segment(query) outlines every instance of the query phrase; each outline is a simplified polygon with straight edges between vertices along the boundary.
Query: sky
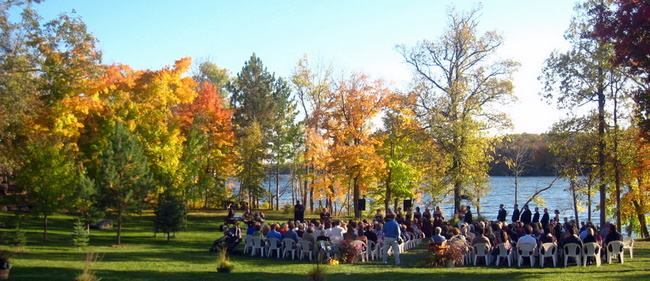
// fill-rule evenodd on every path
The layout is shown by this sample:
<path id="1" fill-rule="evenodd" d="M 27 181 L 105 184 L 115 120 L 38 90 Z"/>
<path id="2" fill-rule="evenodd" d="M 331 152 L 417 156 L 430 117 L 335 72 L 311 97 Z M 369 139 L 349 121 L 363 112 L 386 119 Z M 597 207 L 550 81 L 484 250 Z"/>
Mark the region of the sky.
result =
<path id="1" fill-rule="evenodd" d="M 311 63 L 321 62 L 331 63 L 337 71 L 363 73 L 390 83 L 391 87 L 405 91 L 411 78 L 411 70 L 394 46 L 399 45 L 413 46 L 423 39 L 434 41 L 438 39 L 447 26 L 448 13 L 452 7 L 460 11 L 465 11 L 481 5 L 479 32 L 496 31 L 503 36 L 504 42 L 497 54 L 499 58 L 512 59 L 521 63 L 520 69 L 514 76 L 515 94 L 520 101 L 502 110 L 510 114 L 515 128 L 501 133 L 544 133 L 565 114 L 539 97 L 542 86 L 538 80 L 545 60 L 553 50 L 566 50 L 569 46 L 563 37 L 573 15 L 574 0 L 498 0 L 470 1 L 461 0 L 395 1 L 374 0 L 346 1 L 244 1 L 111 0 L 47 0 L 34 6 L 45 20 L 52 19 L 61 13 L 74 11 L 86 23 L 88 30 L 99 40 L 98 47 L 103 53 L 103 62 L 128 64 L 135 69 L 160 69 L 183 57 L 192 57 L 195 61 L 209 60 L 230 71 L 230 75 L 236 75 L 254 52 L 269 70 L 278 76 L 289 78 L 299 58 L 308 55 Z"/>

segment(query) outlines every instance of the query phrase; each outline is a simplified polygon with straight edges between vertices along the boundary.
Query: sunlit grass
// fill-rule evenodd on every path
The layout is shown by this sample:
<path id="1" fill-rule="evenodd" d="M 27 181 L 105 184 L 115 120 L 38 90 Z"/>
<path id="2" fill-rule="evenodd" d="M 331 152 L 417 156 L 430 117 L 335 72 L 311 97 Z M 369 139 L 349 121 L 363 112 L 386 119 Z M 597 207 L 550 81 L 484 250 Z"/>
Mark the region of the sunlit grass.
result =
<path id="1" fill-rule="evenodd" d="M 177 233 L 176 238 L 168 242 L 164 236 L 153 237 L 151 215 L 137 216 L 127 222 L 123 233 L 122 246 L 115 247 L 115 230 L 92 230 L 89 246 L 80 251 L 72 244 L 73 217 L 61 215 L 50 218 L 49 241 L 42 240 L 41 220 L 37 218 L 26 219 L 22 224 L 27 233 L 28 243 L 21 252 L 10 246 L 2 247 L 12 252 L 13 267 L 10 274 L 10 280 L 72 280 L 83 271 L 87 251 L 97 253 L 103 257 L 93 267 L 95 274 L 103 280 L 283 280 L 307 280 L 307 274 L 316 264 L 307 260 L 280 259 L 245 255 L 234 255 L 230 257 L 236 265 L 233 273 L 227 274 L 216 273 L 216 254 L 208 251 L 213 241 L 223 234 L 217 230 L 221 224 L 224 213 L 203 212 L 190 214 L 189 230 Z M 424 258 L 426 251 L 424 244 L 417 248 L 402 254 L 402 266 L 383 265 L 377 261 L 348 265 L 344 264 L 333 266 L 324 265 L 328 273 L 328 280 L 429 280 L 433 279 L 450 280 L 600 280 L 650 280 L 650 242 L 637 242 L 634 259 L 627 258 L 624 264 L 582 267 L 570 266 L 566 268 L 492 267 L 414 268 L 415 264 Z M 269 217 L 276 222 L 288 219 L 285 214 L 270 212 Z M 7 220 L 12 214 L 0 214 L 0 219 Z M 8 234 L 12 229 L 1 229 L 0 234 Z"/>

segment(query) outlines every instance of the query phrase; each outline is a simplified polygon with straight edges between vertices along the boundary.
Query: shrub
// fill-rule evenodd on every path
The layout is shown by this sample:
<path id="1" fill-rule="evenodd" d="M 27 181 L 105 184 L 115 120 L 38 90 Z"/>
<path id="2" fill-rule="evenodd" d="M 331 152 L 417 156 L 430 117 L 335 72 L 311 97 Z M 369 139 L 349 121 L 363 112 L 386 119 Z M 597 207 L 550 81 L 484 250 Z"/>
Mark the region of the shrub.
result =
<path id="1" fill-rule="evenodd" d="M 285 206 L 284 204 L 282 211 L 284 214 L 288 214 L 293 213 L 294 209 L 294 206 L 290 204 L 286 204 Z"/>

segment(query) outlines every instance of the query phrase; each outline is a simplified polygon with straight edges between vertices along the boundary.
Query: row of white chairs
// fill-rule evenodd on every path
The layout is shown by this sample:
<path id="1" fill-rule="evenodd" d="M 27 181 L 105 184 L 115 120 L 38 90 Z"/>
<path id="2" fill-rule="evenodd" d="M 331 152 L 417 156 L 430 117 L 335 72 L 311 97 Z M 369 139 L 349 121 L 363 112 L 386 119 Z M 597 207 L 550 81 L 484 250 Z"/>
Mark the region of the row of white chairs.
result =
<path id="1" fill-rule="evenodd" d="M 573 258 L 578 266 L 582 265 L 586 266 L 588 258 L 592 257 L 595 259 L 597 266 L 601 266 L 601 259 L 605 258 L 607 262 L 611 264 L 614 257 L 624 264 L 624 248 L 629 249 L 631 258 L 633 255 L 633 239 L 627 246 L 621 241 L 611 241 L 607 246 L 606 254 L 603 258 L 602 251 L 602 247 L 597 243 L 586 243 L 582 246 L 578 244 L 572 243 L 564 245 L 562 253 L 564 260 L 564 266 L 567 266 L 569 258 Z M 548 258 L 552 259 L 554 266 L 557 266 L 557 260 L 560 255 L 560 251 L 555 243 L 544 243 L 537 249 L 537 245 L 527 244 L 522 244 L 513 249 L 506 249 L 505 244 L 497 244 L 498 252 L 495 263 L 498 266 L 501 260 L 505 259 L 510 267 L 515 260 L 520 268 L 525 258 L 530 259 L 531 268 L 536 264 L 535 259 L 539 258 L 541 267 L 544 267 L 545 260 Z M 472 249 L 468 256 L 467 262 L 472 262 L 476 267 L 480 257 L 484 260 L 486 265 L 491 264 L 491 260 L 493 256 L 488 246 L 483 243 L 473 245 Z"/>
<path id="2" fill-rule="evenodd" d="M 272 257 L 274 253 L 278 258 L 291 256 L 292 260 L 298 256 L 300 260 L 307 257 L 311 260 L 316 257 L 320 260 L 331 257 L 336 256 L 337 252 L 333 247 L 338 243 L 327 241 L 317 241 L 316 245 L 310 241 L 304 240 L 300 240 L 297 244 L 293 239 L 287 238 L 280 240 L 276 238 L 270 238 L 254 237 L 247 234 L 244 238 L 244 254 L 250 253 L 252 257 L 258 253 L 262 256 Z M 371 240 L 367 245 L 361 241 L 353 241 L 365 250 L 361 254 L 362 261 L 381 259 L 383 254 L 380 245 Z M 403 252 L 420 244 L 422 239 L 409 232 L 405 233 L 406 239 L 400 246 L 400 252 Z M 392 254 L 392 247 L 388 254 Z"/>

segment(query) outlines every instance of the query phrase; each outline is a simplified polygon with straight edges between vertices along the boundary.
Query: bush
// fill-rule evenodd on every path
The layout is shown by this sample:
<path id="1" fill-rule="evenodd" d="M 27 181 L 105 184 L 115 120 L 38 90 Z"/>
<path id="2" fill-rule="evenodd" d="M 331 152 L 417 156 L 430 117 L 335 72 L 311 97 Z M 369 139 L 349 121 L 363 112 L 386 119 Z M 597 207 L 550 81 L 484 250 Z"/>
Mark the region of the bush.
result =
<path id="1" fill-rule="evenodd" d="M 294 210 L 294 206 L 290 204 L 287 204 L 283 206 L 282 211 L 285 214 L 289 214 L 293 213 Z"/>
<path id="2" fill-rule="evenodd" d="M 11 244 L 15 246 L 16 247 L 22 247 L 26 245 L 27 241 L 25 233 L 21 226 L 18 224 L 14 230 L 10 238 L 11 240 Z"/>

